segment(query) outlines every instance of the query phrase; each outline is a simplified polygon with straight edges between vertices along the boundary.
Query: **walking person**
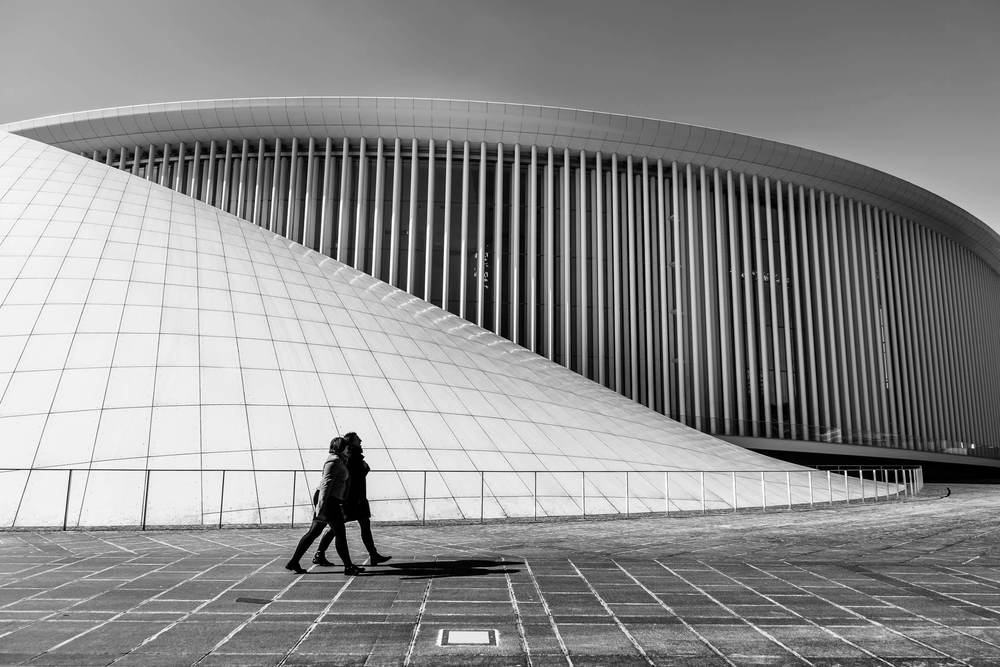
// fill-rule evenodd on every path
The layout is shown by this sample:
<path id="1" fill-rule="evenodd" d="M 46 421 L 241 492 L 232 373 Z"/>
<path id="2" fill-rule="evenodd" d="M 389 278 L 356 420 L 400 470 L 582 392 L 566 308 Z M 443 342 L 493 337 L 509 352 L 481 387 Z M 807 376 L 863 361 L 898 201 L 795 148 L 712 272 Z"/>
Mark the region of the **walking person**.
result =
<path id="1" fill-rule="evenodd" d="M 347 465 L 350 483 L 344 505 L 345 521 L 358 521 L 363 543 L 369 554 L 370 565 L 378 565 L 391 559 L 391 556 L 385 556 L 378 553 L 372 536 L 370 519 L 371 513 L 366 491 L 366 478 L 371 469 L 364 459 L 361 438 L 353 431 L 343 435 L 349 455 Z M 332 538 L 332 532 L 328 531 L 321 539 L 318 550 L 312 562 L 322 565 L 329 565 L 324 556 Z"/>
<path id="2" fill-rule="evenodd" d="M 351 454 L 346 438 L 336 437 L 330 443 L 329 455 L 324 465 L 320 484 L 314 495 L 314 516 L 310 527 L 300 540 L 291 559 L 286 563 L 285 568 L 297 574 L 306 573 L 299 563 L 301 558 L 328 524 L 335 543 L 336 550 L 344 566 L 344 574 L 350 576 L 363 572 L 364 568 L 353 564 L 349 552 L 346 534 L 344 503 L 348 496 L 351 481 L 347 463 Z M 323 557 L 322 565 L 332 565 Z"/>

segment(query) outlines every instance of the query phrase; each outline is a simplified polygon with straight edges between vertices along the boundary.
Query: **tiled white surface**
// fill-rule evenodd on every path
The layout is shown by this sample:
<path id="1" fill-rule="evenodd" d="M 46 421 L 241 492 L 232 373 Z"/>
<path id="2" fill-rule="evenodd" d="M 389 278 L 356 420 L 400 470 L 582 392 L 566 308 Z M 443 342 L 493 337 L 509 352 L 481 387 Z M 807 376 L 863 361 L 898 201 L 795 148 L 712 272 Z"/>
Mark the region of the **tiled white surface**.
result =
<path id="1" fill-rule="evenodd" d="M 486 483 L 476 471 L 727 470 L 780 470 L 790 467 L 690 429 L 373 278 L 195 200 L 95 162 L 15 135 L 0 135 L 0 468 L 247 469 L 247 474 L 228 473 L 223 499 L 221 473 L 157 473 L 149 483 L 149 514 L 177 522 L 214 522 L 222 505 L 226 520 L 261 521 L 290 510 L 292 493 L 303 520 L 309 491 L 332 436 L 354 429 L 363 436 L 371 467 L 388 471 L 461 470 L 464 474 L 432 475 L 428 494 L 444 514 L 509 513 L 514 505 L 480 508 L 480 490 Z M 61 517 L 67 483 L 71 491 L 69 521 L 107 523 L 123 519 L 113 488 L 119 487 L 134 519 L 136 484 L 146 489 L 141 473 L 114 481 L 112 473 L 91 473 L 70 481 L 65 472 L 3 474 L 0 524 L 28 525 Z M 425 484 L 421 474 L 375 474 L 372 493 L 384 500 L 382 517 L 413 518 L 422 511 L 412 497 Z M 583 478 L 577 474 L 542 480 L 543 513 L 573 511 Z M 511 476 L 490 492 L 522 499 L 531 495 L 526 476 Z M 621 479 L 601 483 L 599 475 L 590 477 L 594 498 L 621 493 Z M 308 471 L 266 475 L 265 468 Z"/>

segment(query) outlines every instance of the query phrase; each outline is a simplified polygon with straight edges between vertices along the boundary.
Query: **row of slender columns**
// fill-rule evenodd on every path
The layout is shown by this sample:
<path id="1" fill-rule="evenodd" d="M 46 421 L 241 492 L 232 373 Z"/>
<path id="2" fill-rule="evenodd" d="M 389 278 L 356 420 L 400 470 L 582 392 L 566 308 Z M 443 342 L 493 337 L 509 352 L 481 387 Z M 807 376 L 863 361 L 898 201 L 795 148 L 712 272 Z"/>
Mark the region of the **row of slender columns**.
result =
<path id="1" fill-rule="evenodd" d="M 995 452 L 1000 376 L 995 354 L 1000 320 L 996 274 L 969 250 L 890 211 L 830 193 L 747 174 L 676 163 L 547 148 L 444 142 L 342 140 L 201 141 L 95 152 L 92 158 L 183 192 L 374 275 L 490 329 L 668 415 L 708 432 L 956 451 L 973 443 Z"/>

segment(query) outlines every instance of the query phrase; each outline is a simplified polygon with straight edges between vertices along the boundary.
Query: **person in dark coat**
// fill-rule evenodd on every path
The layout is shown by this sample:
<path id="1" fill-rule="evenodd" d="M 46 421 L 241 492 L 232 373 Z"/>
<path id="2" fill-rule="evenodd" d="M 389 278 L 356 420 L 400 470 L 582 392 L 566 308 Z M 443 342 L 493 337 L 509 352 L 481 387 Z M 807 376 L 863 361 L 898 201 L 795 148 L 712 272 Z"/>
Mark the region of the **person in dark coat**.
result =
<path id="1" fill-rule="evenodd" d="M 357 521 L 360 529 L 362 541 L 369 554 L 370 564 L 375 565 L 388 561 L 392 557 L 379 554 L 375 546 L 372 534 L 370 521 L 371 513 L 366 491 L 366 478 L 371 469 L 364 459 L 361 439 L 354 431 L 343 435 L 347 449 L 350 453 L 347 462 L 348 473 L 351 481 L 344 504 L 346 521 Z M 322 538 L 316 555 L 313 562 L 322 564 L 325 560 L 325 552 L 333 536 L 332 531 L 328 531 Z"/>
<path id="2" fill-rule="evenodd" d="M 350 474 L 347 466 L 351 453 L 344 438 L 336 437 L 330 443 L 330 453 L 324 465 L 320 484 L 314 495 L 314 516 L 310 527 L 300 540 L 292 557 L 284 567 L 300 575 L 306 571 L 300 565 L 301 557 L 326 527 L 330 527 L 329 534 L 333 536 L 337 552 L 344 565 L 344 574 L 349 576 L 363 572 L 364 568 L 353 564 L 350 556 L 346 535 L 344 502 L 349 498 Z M 332 565 L 324 557 L 320 565 Z"/>

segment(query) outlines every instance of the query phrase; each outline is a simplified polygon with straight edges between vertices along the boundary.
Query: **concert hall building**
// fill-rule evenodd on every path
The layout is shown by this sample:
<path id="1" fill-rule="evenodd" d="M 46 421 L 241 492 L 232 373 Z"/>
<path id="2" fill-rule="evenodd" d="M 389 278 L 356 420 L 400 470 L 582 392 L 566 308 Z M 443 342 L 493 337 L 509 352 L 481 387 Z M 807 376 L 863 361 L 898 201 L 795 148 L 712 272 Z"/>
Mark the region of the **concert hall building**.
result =
<path id="1" fill-rule="evenodd" d="M 58 409 L 59 378 L 29 414 L 7 406 L 21 366 L 57 290 L 76 307 L 54 348 L 66 364 L 85 329 L 91 294 L 96 287 L 120 319 L 106 333 L 155 336 L 143 380 L 158 393 L 131 406 L 150 452 L 158 428 L 189 428 L 203 443 L 197 453 L 203 469 L 208 413 L 244 424 L 227 442 L 253 451 L 255 421 L 291 431 L 298 424 L 294 409 L 375 409 L 343 388 L 325 384 L 323 364 L 350 378 L 354 393 L 381 400 L 407 418 L 385 418 L 396 433 L 414 433 L 413 442 L 433 440 L 434 420 L 452 412 L 472 420 L 464 428 L 448 421 L 454 451 L 493 432 L 482 420 L 515 418 L 491 403 L 514 386 L 474 399 L 457 392 L 465 388 L 497 387 L 486 375 L 514 358 L 520 371 L 536 367 L 549 393 L 564 384 L 571 400 L 553 399 L 565 412 L 517 404 L 521 448 L 536 457 L 532 429 L 567 429 L 544 447 L 559 461 L 435 457 L 429 444 L 391 461 L 391 468 L 554 469 L 580 467 L 575 455 L 603 460 L 617 432 L 653 453 L 659 432 L 730 459 L 734 470 L 763 470 L 772 464 L 750 450 L 1000 467 L 1000 239 L 984 222 L 929 191 L 869 167 L 799 147 L 695 125 L 563 108 L 450 100 L 352 97 L 260 98 L 140 105 L 47 117 L 3 126 L 7 158 L 0 182 L 4 258 L 25 258 L 0 274 L 0 321 L 19 308 L 32 325 L 0 325 L 0 422 L 17 418 L 34 455 L 0 467 L 38 467 L 47 428 Z M 504 351 L 502 364 L 450 359 L 485 375 L 423 370 L 454 395 L 408 397 L 388 380 L 411 381 L 415 363 L 397 373 L 380 357 L 318 361 L 313 347 L 364 338 L 368 351 L 407 355 L 372 317 L 386 298 L 448 334 Z M 132 247 L 98 250 L 99 234 L 60 241 L 24 234 L 27 211 L 47 188 L 52 193 L 29 214 L 52 225 L 66 200 L 87 197 L 104 180 L 134 193 L 116 209 L 87 214 L 112 226 L 125 209 Z M 49 181 L 33 200 L 15 192 L 24 150 L 55 160 L 52 148 L 89 159 L 84 193 L 62 192 Z M 366 294 L 335 314 L 308 277 L 292 289 L 277 249 L 329 269 Z M 164 211 L 179 211 L 188 225 L 209 219 L 226 230 L 238 218 L 270 257 L 264 265 L 259 250 L 226 246 L 227 231 L 208 239 L 151 230 Z M 93 386 L 104 393 L 70 415 L 95 412 L 90 454 L 82 462 L 93 467 L 115 385 L 109 378 L 119 367 L 115 351 Z M 16 285 L 46 261 L 34 261 L 40 245 L 49 249 L 49 264 L 76 263 L 81 279 L 91 280 L 86 295 L 62 285 L 52 265 L 29 287 Z M 171 370 L 195 395 L 178 393 L 179 403 L 159 402 L 160 374 L 166 352 L 190 359 L 169 368 L 200 368 L 191 378 Z M 254 416 L 255 394 L 286 386 L 279 399 L 292 416 Z M 218 460 L 217 465 L 309 467 L 315 460 L 259 457 Z M 632 450 L 623 458 L 640 467 L 670 467 L 672 457 Z M 242 340 L 278 340 L 303 345 L 300 350 L 266 351 Z M 602 434 L 573 448 L 575 419 Z M 286 372 L 317 373 L 299 389 L 288 389 Z M 165 409 L 182 405 L 199 410 L 173 422 Z M 380 420 L 370 412 L 352 422 L 378 431 Z M 248 368 L 277 372 L 258 388 Z M 146 233 L 158 250 L 140 267 Z M 326 312 L 323 331 L 301 324 Z M 234 346 L 205 344 L 211 336 L 232 337 Z M 218 375 L 218 396 L 206 389 L 206 376 Z M 686 469 L 726 469 L 685 459 Z M 604 425 L 597 404 L 614 407 Z M 271 312 L 270 296 L 289 302 Z M 272 318 L 296 323 L 285 331 Z"/>

